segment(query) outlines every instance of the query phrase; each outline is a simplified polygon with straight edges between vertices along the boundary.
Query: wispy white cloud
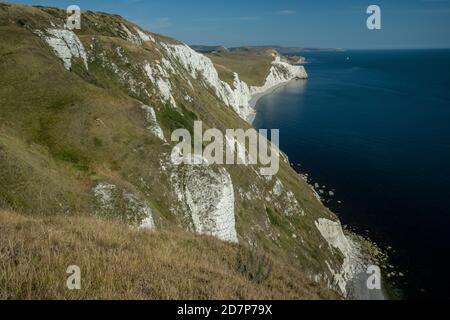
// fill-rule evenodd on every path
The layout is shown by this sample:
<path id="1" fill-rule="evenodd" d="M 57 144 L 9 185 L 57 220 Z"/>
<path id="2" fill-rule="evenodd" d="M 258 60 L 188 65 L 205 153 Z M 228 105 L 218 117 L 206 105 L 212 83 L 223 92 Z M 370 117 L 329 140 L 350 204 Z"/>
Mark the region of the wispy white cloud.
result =
<path id="1" fill-rule="evenodd" d="M 281 10 L 276 12 L 278 13 L 276 14 L 283 15 L 291 15 L 296 14 L 296 11 L 292 10 Z"/>

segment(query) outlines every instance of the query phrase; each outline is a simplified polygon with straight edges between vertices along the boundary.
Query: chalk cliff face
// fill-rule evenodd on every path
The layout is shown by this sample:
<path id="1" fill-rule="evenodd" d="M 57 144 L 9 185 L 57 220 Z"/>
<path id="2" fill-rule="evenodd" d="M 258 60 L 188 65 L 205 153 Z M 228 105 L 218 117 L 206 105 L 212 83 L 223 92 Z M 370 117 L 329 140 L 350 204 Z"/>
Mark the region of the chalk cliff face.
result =
<path id="1" fill-rule="evenodd" d="M 235 73 L 235 88 L 234 92 L 237 96 L 238 108 L 235 108 L 236 112 L 242 117 L 247 120 L 253 116 L 255 112 L 254 108 L 250 104 L 253 95 L 265 92 L 279 85 L 295 79 L 307 79 L 308 77 L 306 70 L 303 66 L 295 66 L 281 61 L 279 56 L 275 57 L 269 72 L 262 87 L 252 86 L 249 88 L 245 82 L 239 80 L 239 75 Z"/>
<path id="2" fill-rule="evenodd" d="M 290 166 L 286 156 L 282 155 L 279 173 L 274 177 L 262 177 L 257 166 L 240 166 L 174 165 L 169 158 L 176 142 L 169 141 L 173 130 L 180 128 L 192 129 L 194 120 L 202 120 L 205 127 L 223 129 L 250 128 L 247 120 L 254 112 L 249 103 L 253 95 L 296 78 L 308 78 L 305 69 L 282 61 L 275 56 L 259 86 L 250 86 L 235 72 L 232 85 L 220 78 L 219 73 L 210 59 L 176 40 L 148 32 L 118 16 L 89 12 L 83 13 L 83 29 L 72 31 L 63 29 L 65 13 L 57 9 L 2 5 L 0 9 L 0 55 L 8 56 L 0 74 L 0 93 L 4 103 L 0 110 L 1 127 L 0 132 L 0 207 L 32 213 L 59 214 L 69 215 L 78 212 L 90 212 L 99 216 L 115 217 L 133 226 L 155 230 L 171 225 L 226 241 L 259 247 L 281 255 L 316 281 L 325 283 L 346 295 L 345 284 L 360 266 L 358 246 L 347 239 L 335 215 L 325 208 L 311 188 Z"/>
<path id="3" fill-rule="evenodd" d="M 280 84 L 297 78 L 300 79 L 306 79 L 308 76 L 303 66 L 295 66 L 285 62 L 281 61 L 279 56 L 277 56 L 272 64 L 269 74 L 266 79 L 265 83 L 263 87 L 252 87 L 252 93 L 258 93 L 262 91 L 268 90 L 273 87 Z"/>
<path id="4" fill-rule="evenodd" d="M 216 96 L 228 106 L 233 108 L 243 119 L 247 120 L 254 113 L 254 109 L 250 106 L 249 102 L 254 94 L 266 91 L 278 85 L 292 80 L 297 78 L 302 79 L 307 79 L 307 74 L 303 66 L 294 66 L 285 62 L 281 62 L 280 57 L 275 57 L 269 72 L 262 87 L 250 86 L 239 78 L 239 74 L 234 73 L 234 80 L 233 87 L 220 79 L 217 71 L 209 58 L 197 52 L 185 45 L 164 45 L 170 56 L 181 64 L 189 73 L 194 79 L 198 79 L 208 86 L 215 92 Z"/>
<path id="5" fill-rule="evenodd" d="M 88 69 L 87 58 L 85 49 L 83 45 L 75 33 L 69 30 L 59 29 L 54 29 L 50 28 L 45 30 L 36 30 L 35 33 L 44 39 L 53 50 L 56 56 L 60 58 L 63 62 L 65 68 L 70 70 L 72 63 L 72 58 L 81 58 L 87 70 Z"/>
<path id="6" fill-rule="evenodd" d="M 335 283 L 337 284 L 341 292 L 345 295 L 347 294 L 347 286 L 349 281 L 360 272 L 364 272 L 364 264 L 358 244 L 353 241 L 344 234 L 341 224 L 338 222 L 325 219 L 320 219 L 316 222 L 316 226 L 319 230 L 321 234 L 332 248 L 338 249 L 344 258 L 342 265 L 335 271 L 329 264 L 328 266 L 333 275 Z"/>
<path id="7" fill-rule="evenodd" d="M 233 242 L 238 242 L 237 232 L 235 226 L 235 206 L 234 189 L 231 177 L 225 168 L 215 170 L 205 165 L 201 166 L 193 166 L 189 165 L 175 170 L 172 175 L 172 183 L 178 195 L 181 204 L 185 207 L 184 211 L 190 221 L 193 231 L 202 234 L 206 234 L 214 236 L 221 240 Z"/>
<path id="8" fill-rule="evenodd" d="M 308 76 L 303 66 L 296 66 L 281 61 L 279 56 L 275 57 L 263 87 L 251 86 L 239 79 L 239 74 L 234 73 L 234 87 L 221 80 L 211 60 L 205 56 L 195 51 L 186 45 L 182 44 L 173 45 L 161 42 L 160 45 L 167 51 L 168 59 L 164 58 L 153 65 L 146 63 L 143 67 L 143 71 L 157 88 L 162 101 L 169 102 L 176 108 L 176 103 L 172 94 L 172 86 L 169 79 L 171 74 L 175 75 L 179 74 L 172 65 L 173 61 L 180 64 L 189 74 L 193 79 L 198 80 L 213 90 L 218 98 L 246 120 L 256 112 L 249 104 L 254 94 L 261 93 L 286 82 L 296 79 L 306 79 Z M 75 33 L 64 29 L 52 29 L 38 30 L 33 31 L 45 40 L 54 51 L 55 55 L 62 60 L 66 69 L 70 70 L 73 58 L 81 58 L 87 70 L 88 69 L 87 56 L 85 48 Z M 121 27 L 125 32 L 127 40 L 137 45 L 150 41 L 155 42 L 154 38 L 135 27 L 136 34 L 130 31 L 123 23 Z M 122 48 L 118 47 L 118 53 L 123 59 Z M 135 81 L 129 80 L 133 91 Z M 110 62 L 113 69 L 117 70 L 117 66 Z"/>

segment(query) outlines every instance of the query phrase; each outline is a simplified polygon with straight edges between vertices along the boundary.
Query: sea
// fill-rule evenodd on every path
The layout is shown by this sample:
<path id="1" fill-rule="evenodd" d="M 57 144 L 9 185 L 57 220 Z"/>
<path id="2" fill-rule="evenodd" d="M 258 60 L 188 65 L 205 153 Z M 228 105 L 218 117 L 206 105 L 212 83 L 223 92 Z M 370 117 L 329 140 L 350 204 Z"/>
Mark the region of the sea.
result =
<path id="1" fill-rule="evenodd" d="M 348 228 L 372 240 L 388 253 L 390 269 L 383 275 L 392 286 L 396 297 L 416 299 L 450 298 L 450 54 L 450 50 L 389 50 L 326 52 L 301 52 L 308 62 L 305 66 L 310 78 L 293 82 L 258 100 L 257 113 L 254 123 L 255 128 L 280 129 L 280 148 L 288 155 L 296 170 L 308 175 L 310 184 L 315 185 L 324 198 L 325 205 L 335 212 Z"/>

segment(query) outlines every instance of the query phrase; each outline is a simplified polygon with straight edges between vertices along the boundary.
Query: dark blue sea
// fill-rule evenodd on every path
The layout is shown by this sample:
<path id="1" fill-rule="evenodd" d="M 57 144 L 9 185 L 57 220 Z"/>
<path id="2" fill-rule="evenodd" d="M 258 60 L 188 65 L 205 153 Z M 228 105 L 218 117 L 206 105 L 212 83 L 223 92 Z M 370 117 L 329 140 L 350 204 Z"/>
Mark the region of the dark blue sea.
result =
<path id="1" fill-rule="evenodd" d="M 311 184 L 317 183 L 326 195 L 331 189 L 336 195 L 327 197 L 326 205 L 338 214 L 345 225 L 368 237 L 388 251 L 396 275 L 391 280 L 402 292 L 405 298 L 450 298 L 450 50 L 406 50 L 402 51 L 361 51 L 300 53 L 310 62 L 305 66 L 311 78 L 290 84 L 261 99 L 257 106 L 258 113 L 254 125 L 258 128 L 280 128 L 280 148 L 288 154 L 298 170 L 309 175 Z"/>

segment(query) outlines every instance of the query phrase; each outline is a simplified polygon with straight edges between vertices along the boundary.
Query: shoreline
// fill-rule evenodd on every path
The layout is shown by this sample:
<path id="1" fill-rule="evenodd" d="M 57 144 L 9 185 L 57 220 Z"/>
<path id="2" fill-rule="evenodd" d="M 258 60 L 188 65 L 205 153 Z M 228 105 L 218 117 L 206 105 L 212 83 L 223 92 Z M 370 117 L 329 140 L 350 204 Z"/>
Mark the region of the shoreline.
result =
<path id="1" fill-rule="evenodd" d="M 390 300 L 391 298 L 388 294 L 384 282 L 385 280 L 383 276 L 382 288 L 378 290 L 368 290 L 366 286 L 367 276 L 364 272 L 359 274 L 355 275 L 346 283 L 352 292 L 349 300 Z M 250 107 L 253 109 L 253 113 L 248 117 L 247 121 L 253 126 L 257 114 L 257 110 L 256 106 L 260 99 L 272 93 L 278 89 L 291 83 L 298 81 L 298 79 L 291 79 L 291 80 L 280 83 L 264 91 L 256 93 L 252 96 L 249 102 Z M 377 260 L 373 253 L 362 250 L 360 253 L 366 262 Z M 360 239 L 362 237 L 352 231 L 346 230 L 347 234 L 352 235 L 355 240 L 360 246 L 364 246 L 364 241 Z M 371 245 L 377 245 L 368 239 L 364 239 L 365 241 L 369 241 Z M 311 184 L 310 186 L 314 191 L 314 188 Z M 299 172 L 297 172 L 301 176 L 303 175 Z M 304 81 L 308 79 L 300 79 Z"/>
<path id="2" fill-rule="evenodd" d="M 254 112 L 247 118 L 247 121 L 253 126 L 254 121 L 256 117 L 257 110 L 256 106 L 260 99 L 272 93 L 276 90 L 293 82 L 299 81 L 302 80 L 308 80 L 306 79 L 299 79 L 301 80 L 294 79 L 290 79 L 292 80 L 285 81 L 267 89 L 267 90 L 253 94 L 249 102 L 250 107 L 252 108 Z"/>

